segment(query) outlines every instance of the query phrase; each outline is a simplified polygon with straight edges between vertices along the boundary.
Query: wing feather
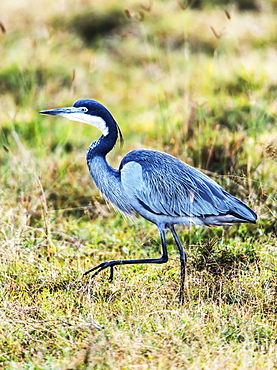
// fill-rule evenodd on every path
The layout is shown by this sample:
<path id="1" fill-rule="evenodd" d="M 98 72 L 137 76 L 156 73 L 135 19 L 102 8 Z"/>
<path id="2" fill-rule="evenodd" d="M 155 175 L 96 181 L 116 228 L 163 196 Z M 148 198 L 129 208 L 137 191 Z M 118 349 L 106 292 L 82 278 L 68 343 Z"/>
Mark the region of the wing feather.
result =
<path id="1" fill-rule="evenodd" d="M 136 150 L 127 154 L 123 160 L 120 167 L 122 186 L 132 199 L 134 196 L 140 204 L 148 210 L 156 214 L 166 215 L 175 217 L 180 216 L 201 217 L 231 214 L 235 214 L 253 221 L 255 220 L 255 213 L 242 202 L 228 193 L 214 181 L 204 174 L 176 158 L 161 152 L 146 150 Z"/>

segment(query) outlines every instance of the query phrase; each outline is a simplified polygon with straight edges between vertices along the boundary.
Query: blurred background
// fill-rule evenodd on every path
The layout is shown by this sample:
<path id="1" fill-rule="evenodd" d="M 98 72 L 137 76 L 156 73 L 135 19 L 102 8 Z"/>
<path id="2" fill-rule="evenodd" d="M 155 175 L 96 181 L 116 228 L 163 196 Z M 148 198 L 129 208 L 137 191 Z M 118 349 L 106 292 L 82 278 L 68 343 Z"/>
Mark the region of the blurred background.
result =
<path id="1" fill-rule="evenodd" d="M 183 229 L 183 240 L 189 237 L 189 253 L 193 256 L 188 274 L 207 273 L 210 278 L 209 282 L 218 280 L 218 269 L 227 273 L 221 278 L 228 281 L 230 271 L 248 261 L 253 268 L 262 260 L 270 267 L 276 260 L 276 233 L 277 129 L 276 124 L 277 102 L 277 0 L 202 1 L 166 0 L 67 0 L 0 0 L 0 179 L 0 237 L 3 248 L 2 263 L 3 281 L 16 283 L 17 287 L 31 285 L 43 275 L 46 289 L 53 280 L 45 274 L 51 261 L 51 272 L 57 281 L 72 281 L 72 273 L 76 276 L 99 261 L 115 258 L 145 258 L 160 250 L 156 228 L 142 219 L 137 220 L 135 226 L 107 207 L 91 180 L 85 160 L 86 150 L 90 143 L 98 138 L 100 133 L 92 127 L 60 118 L 42 116 L 37 113 L 44 109 L 71 106 L 77 99 L 86 98 L 98 100 L 110 110 L 122 130 L 125 140 L 123 149 L 118 144 L 108 156 L 110 164 L 117 168 L 122 157 L 130 150 L 142 147 L 165 151 L 202 170 L 218 182 L 227 190 L 244 201 L 259 214 L 259 224 L 228 229 L 201 229 L 189 234 Z M 220 255 L 212 254 L 214 242 L 204 244 L 206 238 L 219 241 L 218 249 L 228 245 Z M 170 282 L 173 274 L 178 285 L 178 273 L 170 267 L 167 276 Z M 274 296 L 270 295 L 263 299 L 274 302 Z M 229 286 L 229 295 L 235 289 Z"/>
<path id="2" fill-rule="evenodd" d="M 140 147 L 146 147 L 165 151 L 215 175 L 233 175 L 222 180 L 229 190 L 241 197 L 249 197 L 257 207 L 272 206 L 267 196 L 275 187 L 275 159 L 276 137 L 273 133 L 276 121 L 276 79 L 277 51 L 276 1 L 192 1 L 188 3 L 181 0 L 161 1 L 125 1 L 122 5 L 115 1 L 14 1 L 2 0 L 0 7 L 1 66 L 0 71 L 1 175 L 8 193 L 3 189 L 5 199 L 11 198 L 15 192 L 40 190 L 28 176 L 39 172 L 51 208 L 86 205 L 94 193 L 84 159 L 86 147 L 100 134 L 85 125 L 42 117 L 36 113 L 40 110 L 71 105 L 80 98 L 92 98 L 101 102 L 111 111 L 124 133 L 126 143 L 124 151 Z M 116 166 L 123 152 L 118 146 L 109 159 Z"/>

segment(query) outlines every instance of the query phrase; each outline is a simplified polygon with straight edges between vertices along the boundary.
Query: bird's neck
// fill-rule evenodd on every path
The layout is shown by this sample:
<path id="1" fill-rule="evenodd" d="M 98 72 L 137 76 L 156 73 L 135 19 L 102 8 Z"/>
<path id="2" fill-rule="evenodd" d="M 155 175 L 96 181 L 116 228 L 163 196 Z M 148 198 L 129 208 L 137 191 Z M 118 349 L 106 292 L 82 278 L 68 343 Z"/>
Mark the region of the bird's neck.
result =
<path id="1" fill-rule="evenodd" d="M 117 140 L 118 135 L 117 131 L 116 126 L 115 127 L 109 128 L 109 131 L 107 135 L 103 135 L 97 140 L 93 142 L 92 142 L 88 149 L 86 157 L 87 161 L 88 162 L 92 160 L 93 158 L 97 156 L 104 157 L 112 150 Z"/>

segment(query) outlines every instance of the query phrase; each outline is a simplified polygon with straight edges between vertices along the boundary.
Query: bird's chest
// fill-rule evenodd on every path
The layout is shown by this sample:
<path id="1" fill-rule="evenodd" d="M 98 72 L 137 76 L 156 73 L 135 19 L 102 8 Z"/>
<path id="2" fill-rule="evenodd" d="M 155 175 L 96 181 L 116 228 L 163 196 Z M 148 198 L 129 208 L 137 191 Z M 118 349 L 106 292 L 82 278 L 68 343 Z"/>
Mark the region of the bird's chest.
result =
<path id="1" fill-rule="evenodd" d="M 116 171 L 111 168 L 107 163 L 106 161 L 101 158 L 97 157 L 87 161 L 89 171 L 95 184 L 100 191 L 108 198 L 109 194 L 113 193 L 114 187 L 118 181 Z"/>
<path id="2" fill-rule="evenodd" d="M 119 173 L 118 171 L 109 166 L 105 159 L 100 157 L 97 157 L 87 161 L 89 170 L 95 184 L 104 197 L 123 212 L 129 214 L 133 212 L 132 206 L 130 204 L 128 198 L 124 192 L 122 186 Z"/>

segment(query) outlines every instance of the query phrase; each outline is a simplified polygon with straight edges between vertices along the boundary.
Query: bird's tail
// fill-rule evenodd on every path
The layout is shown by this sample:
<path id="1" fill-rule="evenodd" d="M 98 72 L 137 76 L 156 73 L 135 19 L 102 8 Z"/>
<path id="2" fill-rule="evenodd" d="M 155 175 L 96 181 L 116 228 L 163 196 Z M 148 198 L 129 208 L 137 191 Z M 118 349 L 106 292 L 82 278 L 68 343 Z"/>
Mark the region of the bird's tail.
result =
<path id="1" fill-rule="evenodd" d="M 209 216 L 204 219 L 203 221 L 205 225 L 210 226 L 232 226 L 232 224 L 237 223 L 256 223 L 257 215 L 255 219 L 254 217 L 251 219 L 242 217 L 242 216 L 235 214 L 227 214 L 225 215 Z"/>

